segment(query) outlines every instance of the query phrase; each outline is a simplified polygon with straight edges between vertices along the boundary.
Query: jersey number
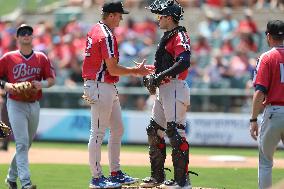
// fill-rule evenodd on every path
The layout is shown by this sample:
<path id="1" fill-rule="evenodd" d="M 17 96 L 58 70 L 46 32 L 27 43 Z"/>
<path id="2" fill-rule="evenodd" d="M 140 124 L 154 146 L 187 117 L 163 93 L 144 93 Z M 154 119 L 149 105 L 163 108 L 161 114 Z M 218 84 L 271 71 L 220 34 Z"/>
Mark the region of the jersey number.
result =
<path id="1" fill-rule="evenodd" d="M 284 83 L 284 63 L 280 63 L 280 77 L 281 83 Z"/>
<path id="2" fill-rule="evenodd" d="M 91 48 L 93 43 L 92 38 L 88 36 L 87 39 L 86 43 L 85 56 L 88 57 L 90 56 L 90 52 L 89 51 Z"/>

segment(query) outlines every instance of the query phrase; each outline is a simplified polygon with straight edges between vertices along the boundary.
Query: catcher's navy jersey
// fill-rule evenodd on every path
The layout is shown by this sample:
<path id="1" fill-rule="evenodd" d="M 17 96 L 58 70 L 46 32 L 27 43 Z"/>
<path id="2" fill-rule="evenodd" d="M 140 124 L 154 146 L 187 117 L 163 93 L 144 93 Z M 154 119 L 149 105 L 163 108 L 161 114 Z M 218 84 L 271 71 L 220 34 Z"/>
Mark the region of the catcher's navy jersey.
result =
<path id="1" fill-rule="evenodd" d="M 53 68 L 50 62 L 45 54 L 41 52 L 34 51 L 32 55 L 28 58 L 26 58 L 21 54 L 19 50 L 15 50 L 17 51 L 12 51 L 5 54 L 0 60 L 0 78 L 6 77 L 9 83 L 15 83 L 25 81 L 31 81 L 35 80 L 39 81 L 44 80 L 47 78 L 55 78 L 55 73 Z M 34 98 L 36 99 L 29 99 L 32 101 L 39 100 L 42 95 L 41 89 Z M 12 94 L 9 94 L 9 97 L 15 100 L 20 100 L 18 97 Z"/>

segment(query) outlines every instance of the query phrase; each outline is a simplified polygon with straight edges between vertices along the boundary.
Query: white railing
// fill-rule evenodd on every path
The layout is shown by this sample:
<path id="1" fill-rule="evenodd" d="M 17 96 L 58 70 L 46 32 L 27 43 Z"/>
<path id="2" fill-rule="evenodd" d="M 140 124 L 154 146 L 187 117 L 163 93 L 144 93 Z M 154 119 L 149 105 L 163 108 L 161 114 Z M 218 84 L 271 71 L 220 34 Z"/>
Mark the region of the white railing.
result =
<path id="1" fill-rule="evenodd" d="M 215 89 L 207 88 L 192 88 L 191 91 L 191 95 L 204 96 L 252 96 L 253 94 L 253 89 L 249 90 L 244 89 L 226 88 Z M 83 87 L 81 86 L 69 87 L 56 85 L 50 88 L 44 90 L 45 93 L 64 93 L 79 94 L 83 93 Z M 145 95 L 149 94 L 147 90 L 143 87 L 117 87 L 118 90 L 120 94 L 139 95 L 145 94 Z"/>

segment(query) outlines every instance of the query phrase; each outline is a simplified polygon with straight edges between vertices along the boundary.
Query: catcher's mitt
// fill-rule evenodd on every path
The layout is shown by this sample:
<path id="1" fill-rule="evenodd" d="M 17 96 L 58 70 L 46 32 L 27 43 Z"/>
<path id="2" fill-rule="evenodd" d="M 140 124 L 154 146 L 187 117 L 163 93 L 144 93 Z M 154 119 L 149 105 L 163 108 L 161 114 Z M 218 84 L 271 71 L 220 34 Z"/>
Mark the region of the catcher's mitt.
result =
<path id="1" fill-rule="evenodd" d="M 0 138 L 4 138 L 10 135 L 11 131 L 11 130 L 4 122 L 0 121 Z"/>
<path id="2" fill-rule="evenodd" d="M 155 95 L 156 93 L 156 88 L 159 87 L 161 80 L 160 82 L 159 75 L 157 74 L 149 74 L 151 75 L 144 76 L 143 79 L 143 84 L 148 90 L 151 95 Z"/>
<path id="3" fill-rule="evenodd" d="M 16 94 L 16 95 L 20 97 L 22 101 L 28 101 L 32 100 L 33 97 L 37 94 L 37 90 L 36 89 L 32 84 L 32 83 L 28 81 L 23 81 L 25 82 L 14 83 L 13 86 L 14 90 Z"/>

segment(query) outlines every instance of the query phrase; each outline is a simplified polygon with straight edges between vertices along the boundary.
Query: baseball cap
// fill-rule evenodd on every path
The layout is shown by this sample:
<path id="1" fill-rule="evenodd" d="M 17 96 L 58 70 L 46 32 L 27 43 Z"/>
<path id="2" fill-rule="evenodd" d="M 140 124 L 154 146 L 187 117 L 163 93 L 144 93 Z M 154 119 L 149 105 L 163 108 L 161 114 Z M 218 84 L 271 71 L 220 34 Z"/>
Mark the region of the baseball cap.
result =
<path id="1" fill-rule="evenodd" d="M 267 28 L 265 33 L 267 34 L 268 33 L 272 35 L 283 36 L 284 36 L 284 22 L 280 20 L 272 20 L 267 23 Z"/>
<path id="2" fill-rule="evenodd" d="M 103 8 L 102 6 L 102 11 L 104 12 L 113 13 L 117 12 L 118 13 L 125 14 L 129 14 L 129 11 L 124 10 L 123 5 L 124 4 L 120 1 L 110 1 L 112 2 L 108 2 L 104 3 Z"/>
<path id="3" fill-rule="evenodd" d="M 17 32 L 16 33 L 18 37 L 19 35 L 19 34 L 22 30 L 26 29 L 31 31 L 33 34 L 33 28 L 30 26 L 26 24 L 22 24 L 17 28 Z"/>

